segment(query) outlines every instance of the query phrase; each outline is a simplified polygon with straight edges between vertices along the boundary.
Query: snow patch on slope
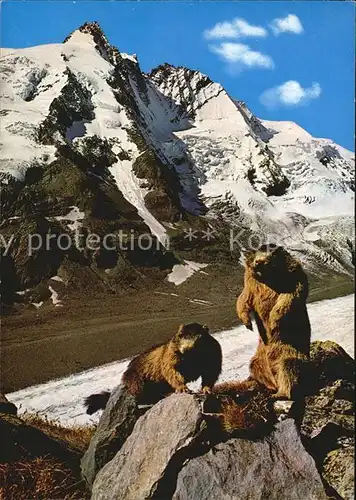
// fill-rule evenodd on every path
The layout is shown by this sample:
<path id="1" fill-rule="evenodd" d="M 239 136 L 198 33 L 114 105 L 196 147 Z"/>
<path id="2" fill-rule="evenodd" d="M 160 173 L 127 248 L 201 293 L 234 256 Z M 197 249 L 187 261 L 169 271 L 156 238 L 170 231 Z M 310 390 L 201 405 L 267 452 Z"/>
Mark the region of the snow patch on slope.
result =
<path id="1" fill-rule="evenodd" d="M 185 264 L 174 265 L 171 272 L 167 277 L 167 281 L 174 283 L 175 285 L 179 285 L 186 281 L 190 277 L 195 273 L 208 266 L 208 264 L 198 263 L 192 261 L 184 260 Z"/>
<path id="2" fill-rule="evenodd" d="M 49 291 L 51 292 L 51 296 L 50 299 L 51 299 L 54 306 L 57 307 L 61 307 L 63 306 L 62 302 L 59 298 L 59 296 L 58 292 L 55 291 L 53 287 L 49 286 Z"/>
<path id="3" fill-rule="evenodd" d="M 160 243 L 165 247 L 167 243 L 167 233 L 164 227 L 150 212 L 145 206 L 144 197 L 148 193 L 148 189 L 140 188 L 139 180 L 132 170 L 132 163 L 126 160 L 122 160 L 112 165 L 109 169 L 122 193 L 126 200 L 136 207 L 139 214 L 150 229 L 152 234 L 156 236 Z"/>
<path id="4" fill-rule="evenodd" d="M 20 407 L 20 411 L 27 411 L 42 414 L 68 425 L 94 423 L 98 422 L 99 414 L 92 416 L 86 415 L 83 401 L 86 396 L 106 389 L 110 390 L 117 385 L 130 360 L 126 359 L 43 384 L 27 388 L 7 395 L 9 400 Z M 332 340 L 338 343 L 347 351 L 349 355 L 354 356 L 354 295 L 309 304 L 308 308 L 312 329 L 312 340 Z M 213 335 L 221 344 L 223 352 L 223 367 L 219 382 L 231 379 L 245 379 L 248 375 L 248 364 L 257 347 L 258 335 L 254 326 L 254 333 L 241 326 Z M 199 382 L 190 384 L 194 390 L 198 390 Z"/>
<path id="5" fill-rule="evenodd" d="M 85 217 L 85 213 L 81 211 L 78 207 L 74 206 L 73 206 L 68 214 L 67 214 L 63 216 L 55 216 L 54 219 L 58 221 L 73 221 L 69 223 L 68 222 L 67 226 L 69 229 L 74 231 L 79 229 L 82 225 L 81 220 Z"/>

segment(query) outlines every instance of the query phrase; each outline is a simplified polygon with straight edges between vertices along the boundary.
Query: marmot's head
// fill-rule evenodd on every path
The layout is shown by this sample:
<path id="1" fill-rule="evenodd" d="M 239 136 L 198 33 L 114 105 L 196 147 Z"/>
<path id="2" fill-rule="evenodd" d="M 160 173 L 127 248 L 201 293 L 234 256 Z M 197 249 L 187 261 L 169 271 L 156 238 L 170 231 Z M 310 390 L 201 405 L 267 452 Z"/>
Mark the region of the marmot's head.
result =
<path id="1" fill-rule="evenodd" d="M 299 264 L 283 247 L 272 244 L 268 245 L 263 245 L 256 251 L 250 254 L 246 258 L 246 264 L 252 271 L 255 278 L 260 281 L 267 282 L 274 280 L 283 274 L 293 272 Z"/>
<path id="2" fill-rule="evenodd" d="M 178 349 L 182 354 L 195 348 L 201 339 L 207 335 L 209 335 L 209 329 L 206 325 L 202 325 L 198 323 L 185 324 L 180 325 L 177 333 L 175 339 L 178 345 Z"/>

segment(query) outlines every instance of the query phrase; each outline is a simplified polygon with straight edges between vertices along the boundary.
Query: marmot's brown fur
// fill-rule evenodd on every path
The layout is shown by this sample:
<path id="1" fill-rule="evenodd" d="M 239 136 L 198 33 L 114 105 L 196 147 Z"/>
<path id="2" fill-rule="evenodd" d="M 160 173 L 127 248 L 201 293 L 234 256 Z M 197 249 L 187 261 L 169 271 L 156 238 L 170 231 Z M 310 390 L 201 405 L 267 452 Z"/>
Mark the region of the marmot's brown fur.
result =
<path id="1" fill-rule="evenodd" d="M 185 325 L 180 325 L 178 331 L 170 341 L 153 347 L 132 359 L 122 377 L 122 382 L 129 392 L 137 398 L 138 404 L 152 404 L 174 392 L 190 392 L 186 384 L 202 377 L 202 391 L 207 393 L 211 391 L 221 372 L 222 360 L 222 354 L 219 342 L 210 335 L 208 327 L 195 323 Z M 87 412 L 93 413 L 105 407 L 110 395 L 108 392 L 89 396 L 86 400 Z"/>
<path id="2" fill-rule="evenodd" d="M 236 308 L 239 319 L 244 323 L 247 328 L 252 329 L 251 316 L 255 318 L 260 337 L 257 351 L 250 363 L 250 369 L 251 377 L 275 393 L 273 397 L 278 397 L 290 399 L 296 397 L 300 391 L 300 377 L 309 356 L 311 330 L 306 305 L 306 301 L 308 293 L 308 281 L 300 263 L 281 247 L 263 245 L 258 251 L 247 256 L 246 260 L 244 282 L 244 288 L 237 300 Z"/>
<path id="3" fill-rule="evenodd" d="M 308 356 L 310 347 L 310 325 L 306 307 L 306 301 L 308 294 L 308 280 L 300 263 L 281 247 L 263 245 L 259 250 L 248 255 L 246 259 L 243 291 L 238 298 L 236 306 L 238 316 L 247 328 L 251 329 L 251 315 L 254 315 L 261 339 L 265 345 L 275 340 L 292 346 Z"/>
<path id="4" fill-rule="evenodd" d="M 303 396 L 306 390 L 306 373 L 309 357 L 291 346 L 280 342 L 272 342 L 266 345 L 260 341 L 256 352 L 250 362 L 250 370 L 251 376 L 262 384 L 273 393 L 273 398 L 277 398 L 298 399 Z"/>

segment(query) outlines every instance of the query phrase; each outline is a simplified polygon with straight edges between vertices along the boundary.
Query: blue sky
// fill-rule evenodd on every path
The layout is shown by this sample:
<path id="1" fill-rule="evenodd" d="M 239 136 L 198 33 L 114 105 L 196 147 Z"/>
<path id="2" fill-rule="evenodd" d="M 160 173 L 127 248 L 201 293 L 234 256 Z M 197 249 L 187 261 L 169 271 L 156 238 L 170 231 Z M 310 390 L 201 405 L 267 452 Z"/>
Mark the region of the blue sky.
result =
<path id="1" fill-rule="evenodd" d="M 290 120 L 296 122 L 316 137 L 327 137 L 354 151 L 354 5 L 349 2 L 265 2 L 147 2 L 83 1 L 71 2 L 61 1 L 30 1 L 24 2 L 5 1 L 2 5 L 2 22 L 1 45 L 5 47 L 24 47 L 47 43 L 61 42 L 67 34 L 86 21 L 98 21 L 112 44 L 124 52 L 137 53 L 141 67 L 145 72 L 164 62 L 200 70 L 222 84 L 231 96 L 244 101 L 257 116 L 271 120 Z"/>

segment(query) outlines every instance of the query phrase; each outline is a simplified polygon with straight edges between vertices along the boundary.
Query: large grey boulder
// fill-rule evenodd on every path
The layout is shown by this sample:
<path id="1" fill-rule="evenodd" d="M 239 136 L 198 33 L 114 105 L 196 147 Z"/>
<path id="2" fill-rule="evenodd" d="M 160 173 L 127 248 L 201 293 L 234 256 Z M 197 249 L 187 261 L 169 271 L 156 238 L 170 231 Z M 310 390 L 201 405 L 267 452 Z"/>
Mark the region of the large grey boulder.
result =
<path id="1" fill-rule="evenodd" d="M 94 483 L 92 493 L 92 500 L 142 500 L 152 498 L 170 499 L 172 495 L 167 492 L 172 487 L 174 492 L 174 479 L 183 462 L 190 454 L 204 427 L 202 419 L 200 404 L 194 396 L 187 394 L 173 394 L 158 403 L 137 421 L 133 431 L 113 460 L 106 465 L 98 474 Z"/>
<path id="2" fill-rule="evenodd" d="M 118 386 L 112 393 L 105 409 L 101 417 L 95 433 L 91 440 L 88 448 L 81 461 L 82 475 L 90 487 L 93 482 L 98 471 L 115 456 L 131 432 L 139 415 L 135 398 L 129 394 L 124 386 Z"/>
<path id="3" fill-rule="evenodd" d="M 318 472 L 313 459 L 304 448 L 293 420 L 289 419 L 277 424 L 275 431 L 268 437 L 260 441 L 255 442 L 243 439 L 231 439 L 224 443 L 220 443 L 204 455 L 191 460 L 183 467 L 178 476 L 176 490 L 173 496 L 173 500 L 229 500 L 236 499 L 243 500 L 280 499 L 297 500 L 319 500 L 327 498 Z"/>

